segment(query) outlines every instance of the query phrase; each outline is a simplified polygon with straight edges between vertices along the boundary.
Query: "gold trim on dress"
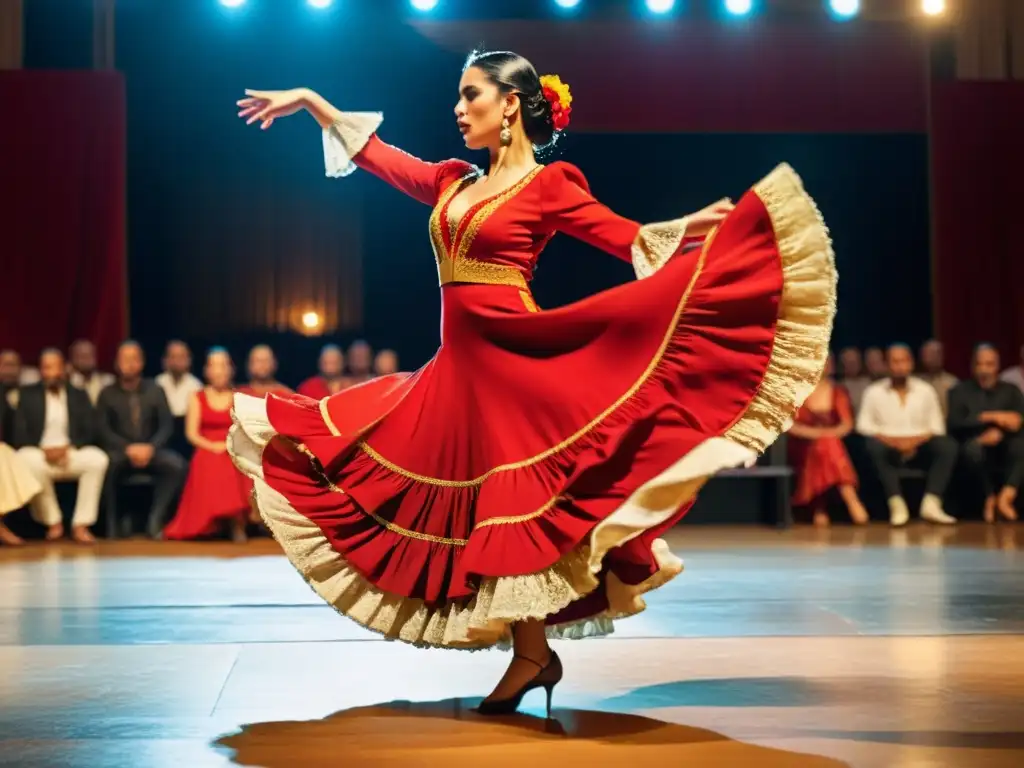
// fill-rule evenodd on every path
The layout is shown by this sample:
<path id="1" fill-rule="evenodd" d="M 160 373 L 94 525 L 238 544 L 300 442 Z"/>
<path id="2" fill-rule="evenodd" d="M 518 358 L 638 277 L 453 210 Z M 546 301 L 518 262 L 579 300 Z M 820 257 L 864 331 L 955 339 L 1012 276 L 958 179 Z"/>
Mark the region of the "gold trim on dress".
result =
<path id="1" fill-rule="evenodd" d="M 508 188 L 496 194 L 480 206 L 480 201 L 470 208 L 460 221 L 458 227 L 460 228 L 465 224 L 462 234 L 457 243 L 453 243 L 454 253 L 453 260 L 458 261 L 467 255 L 481 227 L 492 214 L 509 200 L 513 198 L 533 180 L 545 166 L 539 165 L 532 169 L 520 180 Z"/>
<path id="2" fill-rule="evenodd" d="M 438 270 L 439 284 L 462 283 L 505 285 L 523 289 L 528 288 L 528 282 L 522 271 L 517 267 L 468 258 L 467 254 L 480 227 L 498 208 L 521 191 L 539 173 L 543 166 L 537 166 L 529 171 L 524 177 L 510 187 L 492 196 L 473 204 L 458 222 L 453 222 L 446 212 L 451 200 L 481 175 L 478 171 L 468 173 L 445 188 L 431 214 L 429 224 L 430 238 Z M 450 246 L 445 243 L 443 226 L 446 218 L 450 235 Z"/>
<path id="3" fill-rule="evenodd" d="M 519 290 L 520 297 L 524 305 L 529 312 L 534 313 L 539 312 L 540 310 L 533 297 L 527 289 Z"/>
<path id="4" fill-rule="evenodd" d="M 466 258 L 455 260 L 443 258 L 438 263 L 439 286 L 454 283 L 467 283 L 511 286 L 525 290 L 529 285 L 522 271 L 516 267 Z"/>
<path id="5" fill-rule="evenodd" d="M 468 540 L 462 539 L 443 537 L 411 530 L 400 526 L 366 509 L 356 503 L 357 509 L 388 530 L 404 537 L 445 545 L 463 547 L 468 544 Z M 330 480 L 319 460 L 308 447 L 291 439 L 282 437 L 279 438 L 284 440 L 307 458 L 314 472 L 325 487 L 332 492 L 342 495 L 348 495 L 345 490 Z"/>
<path id="6" fill-rule="evenodd" d="M 328 429 L 333 437 L 340 437 L 342 434 L 335 425 L 328 411 L 328 402 L 330 398 L 329 396 L 319 400 L 319 409 L 323 420 Z"/>

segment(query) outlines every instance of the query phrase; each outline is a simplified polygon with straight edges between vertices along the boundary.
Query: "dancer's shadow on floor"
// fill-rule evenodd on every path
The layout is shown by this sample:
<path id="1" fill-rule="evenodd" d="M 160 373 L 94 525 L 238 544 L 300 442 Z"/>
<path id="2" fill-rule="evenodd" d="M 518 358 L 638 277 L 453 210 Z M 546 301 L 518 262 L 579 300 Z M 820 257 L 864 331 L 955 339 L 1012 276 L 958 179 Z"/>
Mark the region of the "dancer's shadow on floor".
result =
<path id="1" fill-rule="evenodd" d="M 847 764 L 823 757 L 743 743 L 709 730 L 678 725 L 636 715 L 556 708 L 551 721 L 525 714 L 487 719 L 471 710 L 478 701 L 453 699 L 426 703 L 394 702 L 342 711 L 316 721 L 257 723 L 243 726 L 238 732 L 215 741 L 215 747 L 228 750 L 235 765 L 268 768 L 318 768 L 322 766 L 440 766 L 485 765 L 491 768 L 503 766 L 554 765 L 685 765 L 689 768 L 744 766 L 763 768 L 842 768 Z"/>

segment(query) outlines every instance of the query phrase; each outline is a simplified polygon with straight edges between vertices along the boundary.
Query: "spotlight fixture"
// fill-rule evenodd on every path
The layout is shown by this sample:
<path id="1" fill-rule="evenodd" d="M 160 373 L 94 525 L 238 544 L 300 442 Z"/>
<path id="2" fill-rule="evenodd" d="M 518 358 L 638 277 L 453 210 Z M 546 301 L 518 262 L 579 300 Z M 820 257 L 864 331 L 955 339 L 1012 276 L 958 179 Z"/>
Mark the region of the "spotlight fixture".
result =
<path id="1" fill-rule="evenodd" d="M 753 0 L 725 0 L 725 8 L 728 13 L 733 15 L 740 16 L 750 13 L 753 7 Z"/>
<path id="2" fill-rule="evenodd" d="M 670 12 L 673 8 L 675 4 L 674 0 L 646 0 L 646 6 L 651 13 L 658 14 L 664 14 Z"/>
<path id="3" fill-rule="evenodd" d="M 832 11 L 837 17 L 844 18 L 851 18 L 857 15 L 860 9 L 860 0 L 830 0 L 830 4 Z"/>

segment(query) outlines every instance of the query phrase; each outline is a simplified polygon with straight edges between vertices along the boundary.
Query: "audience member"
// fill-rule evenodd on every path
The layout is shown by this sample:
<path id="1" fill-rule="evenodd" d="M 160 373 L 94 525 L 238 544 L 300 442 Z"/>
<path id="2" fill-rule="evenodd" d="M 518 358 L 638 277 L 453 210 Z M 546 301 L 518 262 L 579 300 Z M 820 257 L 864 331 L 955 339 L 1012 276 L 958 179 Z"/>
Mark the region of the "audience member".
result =
<path id="1" fill-rule="evenodd" d="M 858 412 L 862 401 L 864 391 L 872 381 L 865 373 L 862 354 L 859 349 L 852 347 L 846 347 L 840 353 L 840 383 L 849 395 L 854 415 Z"/>
<path id="2" fill-rule="evenodd" d="M 87 340 L 78 340 L 71 345 L 69 362 L 70 366 L 69 380 L 72 385 L 84 390 L 88 395 L 91 403 L 96 404 L 102 391 L 114 382 L 114 375 L 98 371 L 96 349 L 94 344 Z"/>
<path id="3" fill-rule="evenodd" d="M 1002 381 L 1008 382 L 1024 392 L 1024 345 L 1022 345 L 1019 352 L 1020 364 L 1007 368 L 1000 377 Z"/>
<path id="4" fill-rule="evenodd" d="M 372 365 L 373 361 L 373 352 L 369 344 L 363 340 L 356 340 L 349 347 L 347 352 L 348 372 L 352 384 L 358 384 L 368 381 L 374 377 Z"/>
<path id="5" fill-rule="evenodd" d="M 235 467 L 227 451 L 228 432 L 232 424 L 231 412 L 233 397 L 232 384 L 234 372 L 232 361 L 226 350 L 214 349 L 209 352 L 204 369 L 206 387 L 192 396 L 188 409 L 186 433 L 195 450 L 190 465 L 187 480 L 176 515 L 164 532 L 166 538 L 179 540 L 200 538 L 215 533 L 225 522 L 230 525 L 233 541 L 246 542 L 246 526 L 250 505 L 245 478 Z"/>
<path id="6" fill-rule="evenodd" d="M 162 362 L 163 371 L 154 378 L 156 383 L 164 391 L 174 422 L 174 434 L 167 446 L 184 457 L 191 455 L 191 447 L 185 435 L 185 416 L 192 396 L 203 388 L 202 382 L 191 373 L 192 361 L 191 350 L 185 342 L 178 340 L 172 340 L 166 346 Z"/>
<path id="7" fill-rule="evenodd" d="M 880 347 L 870 347 L 865 350 L 864 357 L 864 363 L 866 372 L 869 378 L 873 381 L 878 381 L 884 379 L 888 376 L 888 369 L 886 355 Z"/>
<path id="8" fill-rule="evenodd" d="M 137 342 L 126 341 L 118 348 L 115 366 L 118 380 L 101 393 L 98 405 L 100 442 L 110 455 L 110 466 L 107 476 L 107 509 L 113 529 L 119 521 L 127 527 L 131 517 L 120 518 L 118 514 L 117 495 L 119 484 L 133 474 L 145 474 L 153 477 L 154 491 L 147 529 L 150 536 L 158 538 L 180 488 L 186 469 L 184 459 L 166 447 L 173 434 L 173 421 L 164 392 L 155 382 L 142 378 L 145 357 Z"/>
<path id="9" fill-rule="evenodd" d="M 949 430 L 961 443 L 961 454 L 975 481 L 985 494 L 984 515 L 985 522 L 993 522 L 997 511 L 1008 520 L 1017 520 L 1017 514 L 1014 505 L 1020 484 L 1024 478 L 1024 434 L 1020 431 L 1024 414 L 1024 394 L 1012 384 L 998 379 L 999 354 L 991 345 L 981 345 L 975 350 L 972 361 L 972 378 L 957 385 L 950 394 Z M 995 492 L 992 474 L 999 472 L 1003 485 L 997 497 Z"/>
<path id="10" fill-rule="evenodd" d="M 12 350 L 1 350 L 0 355 L 0 434 L 6 434 L 10 440 L 13 430 L 13 419 L 20 395 L 19 389 L 20 385 L 19 378 L 21 367 L 20 355 Z"/>
<path id="11" fill-rule="evenodd" d="M 32 513 L 36 520 L 47 528 L 46 539 L 51 542 L 64 536 L 63 519 L 54 488 L 54 481 L 78 480 L 77 500 L 72 519 L 72 539 L 83 544 L 92 544 L 95 540 L 89 529 L 97 520 L 104 479 L 108 466 L 108 457 L 94 445 L 96 437 L 95 413 L 86 393 L 67 382 L 65 359 L 60 350 L 48 349 L 41 354 L 40 363 L 41 383 L 22 388 L 14 423 L 14 442 L 18 449 L 18 454 L 43 489 L 31 502 Z"/>
<path id="12" fill-rule="evenodd" d="M 944 416 L 949 414 L 948 400 L 949 392 L 958 382 L 957 378 L 944 369 L 944 349 L 942 343 L 932 338 L 923 344 L 919 353 L 920 368 L 918 374 L 920 378 L 934 387 L 938 395 Z"/>
<path id="13" fill-rule="evenodd" d="M 384 376 L 393 374 L 399 372 L 399 366 L 397 353 L 393 350 L 389 349 L 383 349 L 375 355 L 373 368 L 375 376 Z"/>
<path id="14" fill-rule="evenodd" d="M 15 390 L 19 387 L 38 383 L 40 379 L 39 370 L 35 367 L 23 365 L 20 355 L 13 349 L 0 350 L 0 389 Z"/>
<path id="15" fill-rule="evenodd" d="M 829 356 L 824 376 L 796 415 L 794 424 L 789 433 L 788 448 L 790 460 L 796 475 L 796 488 L 793 498 L 794 505 L 812 509 L 814 525 L 828 526 L 827 493 L 837 488 L 855 524 L 868 524 L 869 516 L 857 493 L 858 478 L 842 441 L 853 429 L 854 417 L 849 396 L 843 387 L 833 382 L 833 358 Z"/>
<path id="16" fill-rule="evenodd" d="M 184 419 L 193 395 L 202 390 L 203 382 L 191 373 L 192 361 L 191 350 L 185 342 L 178 340 L 173 340 L 166 345 L 162 363 L 164 371 L 156 376 L 155 382 L 163 390 L 173 417 Z"/>
<path id="17" fill-rule="evenodd" d="M 318 374 L 302 382 L 296 391 L 300 394 L 314 399 L 321 400 L 342 390 L 348 385 L 344 372 L 345 361 L 343 354 L 338 346 L 334 344 L 328 344 L 322 348 L 318 362 Z"/>
<path id="18" fill-rule="evenodd" d="M 902 494 L 897 470 L 903 465 L 917 465 L 927 469 L 925 493 L 920 510 L 921 518 L 930 522 L 947 524 L 956 523 L 955 519 L 944 511 L 942 498 L 956 461 L 957 443 L 946 435 L 946 427 L 937 393 L 930 385 L 912 375 L 913 357 L 907 345 L 897 344 L 888 349 L 889 377 L 875 382 L 867 388 L 857 422 L 857 431 L 866 437 L 866 446 L 887 497 L 891 523 L 898 527 L 909 521 L 909 511 Z"/>
<path id="19" fill-rule="evenodd" d="M 7 443 L 8 435 L 0 426 L 0 543 L 9 546 L 20 546 L 25 543 L 4 524 L 3 519 L 6 514 L 23 507 L 42 490 L 42 486 L 17 454 Z M 5 399 L 0 395 L 0 425 L 6 424 L 7 415 L 11 410 Z"/>
<path id="20" fill-rule="evenodd" d="M 268 394 L 284 394 L 292 391 L 289 387 L 276 380 L 277 361 L 273 351 L 268 345 L 260 344 L 252 348 L 249 353 L 247 363 L 248 383 L 238 388 L 239 392 L 262 398 Z"/>

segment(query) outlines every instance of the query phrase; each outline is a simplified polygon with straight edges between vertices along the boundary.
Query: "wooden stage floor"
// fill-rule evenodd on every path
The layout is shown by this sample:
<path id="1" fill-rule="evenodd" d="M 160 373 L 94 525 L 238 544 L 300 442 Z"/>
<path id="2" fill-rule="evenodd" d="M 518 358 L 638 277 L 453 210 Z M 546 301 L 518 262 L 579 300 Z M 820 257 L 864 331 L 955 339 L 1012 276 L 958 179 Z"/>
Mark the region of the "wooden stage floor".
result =
<path id="1" fill-rule="evenodd" d="M 678 528 L 670 543 L 687 560 L 684 574 L 650 598 L 648 612 L 621 623 L 611 638 L 558 644 L 568 672 L 555 695 L 555 722 L 541 719 L 542 694 L 530 694 L 526 715 L 494 721 L 475 716 L 471 708 L 498 677 L 509 659 L 505 654 L 418 650 L 381 641 L 322 605 L 268 540 L 245 545 L 124 542 L 87 549 L 69 545 L 0 549 L 0 765 L 22 768 L 151 768 L 377 766 L 667 766 L 736 768 L 844 766 L 896 768 L 1024 767 L 1024 528 L 965 526 L 947 530 L 916 525 L 905 530 L 836 528 L 832 531 Z"/>

